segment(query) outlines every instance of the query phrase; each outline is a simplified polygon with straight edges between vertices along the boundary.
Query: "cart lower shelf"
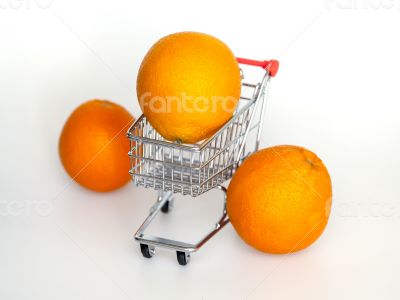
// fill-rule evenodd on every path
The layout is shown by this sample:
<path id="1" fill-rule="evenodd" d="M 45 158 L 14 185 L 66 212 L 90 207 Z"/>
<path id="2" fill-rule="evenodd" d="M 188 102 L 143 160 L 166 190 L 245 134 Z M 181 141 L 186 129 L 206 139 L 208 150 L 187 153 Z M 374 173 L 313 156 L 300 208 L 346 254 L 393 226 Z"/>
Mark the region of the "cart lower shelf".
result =
<path id="1" fill-rule="evenodd" d="M 186 265 L 190 260 L 191 253 L 195 252 L 199 249 L 211 238 L 225 226 L 229 221 L 226 210 L 226 188 L 219 184 L 216 188 L 223 193 L 223 209 L 222 216 L 215 225 L 214 229 L 212 230 L 196 244 L 192 244 L 168 239 L 160 237 L 145 234 L 146 229 L 156 217 L 159 212 L 168 213 L 172 211 L 174 198 L 172 192 L 160 192 L 156 202 L 151 208 L 148 216 L 135 234 L 135 240 L 139 243 L 142 254 L 145 258 L 150 258 L 154 256 L 156 247 L 161 247 L 176 251 L 178 263 L 181 265 Z"/>

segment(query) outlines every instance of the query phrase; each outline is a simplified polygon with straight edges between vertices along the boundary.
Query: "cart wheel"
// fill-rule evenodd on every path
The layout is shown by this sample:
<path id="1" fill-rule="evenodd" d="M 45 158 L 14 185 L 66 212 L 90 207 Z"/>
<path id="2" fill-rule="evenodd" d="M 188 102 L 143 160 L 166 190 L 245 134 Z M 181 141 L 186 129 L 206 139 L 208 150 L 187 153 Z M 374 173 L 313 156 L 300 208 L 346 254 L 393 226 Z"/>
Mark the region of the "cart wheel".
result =
<path id="1" fill-rule="evenodd" d="M 166 201 L 162 207 L 161 210 L 163 213 L 168 213 L 170 209 L 170 201 Z"/>
<path id="2" fill-rule="evenodd" d="M 144 244 L 140 244 L 141 251 L 143 256 L 147 258 L 151 258 L 155 253 L 155 248 L 152 246 L 151 246 Z"/>
<path id="3" fill-rule="evenodd" d="M 182 265 L 187 265 L 189 263 L 190 259 L 190 254 L 185 252 L 177 251 L 177 259 L 179 264 Z"/>

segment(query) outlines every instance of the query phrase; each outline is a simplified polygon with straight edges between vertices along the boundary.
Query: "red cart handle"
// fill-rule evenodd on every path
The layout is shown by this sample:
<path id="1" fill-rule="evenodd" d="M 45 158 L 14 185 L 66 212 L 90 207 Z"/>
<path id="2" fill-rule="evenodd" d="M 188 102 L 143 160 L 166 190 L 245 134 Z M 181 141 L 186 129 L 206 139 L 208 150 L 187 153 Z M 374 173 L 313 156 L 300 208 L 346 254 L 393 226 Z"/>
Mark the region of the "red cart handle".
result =
<path id="1" fill-rule="evenodd" d="M 279 61 L 275 60 L 266 61 L 268 60 L 261 61 L 248 59 L 242 58 L 237 57 L 236 60 L 237 58 L 238 63 L 243 64 L 249 65 L 262 67 L 264 70 L 268 71 L 270 76 L 274 77 L 278 71 L 279 67 Z"/>

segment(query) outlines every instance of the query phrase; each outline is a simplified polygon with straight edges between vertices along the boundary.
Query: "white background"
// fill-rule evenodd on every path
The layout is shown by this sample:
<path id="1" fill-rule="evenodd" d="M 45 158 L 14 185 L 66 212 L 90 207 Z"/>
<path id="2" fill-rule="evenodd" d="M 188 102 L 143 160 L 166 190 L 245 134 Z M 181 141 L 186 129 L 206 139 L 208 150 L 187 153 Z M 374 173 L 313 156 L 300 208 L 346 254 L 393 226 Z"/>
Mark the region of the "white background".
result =
<path id="1" fill-rule="evenodd" d="M 399 299 L 400 237 L 400 200 L 399 177 L 400 156 L 399 53 L 400 2 L 387 0 L 277 1 L 90 1 L 0 0 L 0 132 L 1 136 L 0 205 L 0 299 L 243 299 Z M 155 198 L 154 191 L 135 188 L 132 183 L 113 193 L 99 195 L 70 182 L 59 161 L 57 146 L 60 130 L 71 111 L 82 102 L 94 98 L 110 99 L 125 106 L 137 117 L 140 113 L 134 91 L 137 71 L 142 58 L 151 44 L 164 35 L 185 29 L 209 33 L 225 41 L 238 56 L 259 59 L 278 58 L 282 67 L 272 85 L 262 140 L 263 147 L 280 144 L 302 145 L 317 153 L 328 167 L 333 181 L 333 210 L 326 231 L 313 246 L 304 251 L 286 256 L 263 254 L 245 245 L 229 225 L 192 257 L 191 263 L 186 267 L 178 266 L 174 252 L 160 250 L 151 260 L 143 258 L 133 236 Z M 178 199 L 171 214 L 162 216 L 151 232 L 193 241 L 210 228 L 220 212 L 219 192 L 212 192 L 197 199 Z"/>

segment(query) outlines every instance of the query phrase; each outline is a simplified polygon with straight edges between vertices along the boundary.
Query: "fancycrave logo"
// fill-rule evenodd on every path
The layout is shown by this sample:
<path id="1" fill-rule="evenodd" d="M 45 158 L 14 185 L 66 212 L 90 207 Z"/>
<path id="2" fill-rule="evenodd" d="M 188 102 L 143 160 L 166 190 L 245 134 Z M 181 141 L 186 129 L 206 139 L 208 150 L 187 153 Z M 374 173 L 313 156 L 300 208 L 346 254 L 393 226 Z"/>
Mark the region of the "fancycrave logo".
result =
<path id="1" fill-rule="evenodd" d="M 0 9 L 32 9 L 37 8 L 42 9 L 46 9 L 50 8 L 53 2 L 53 0 L 0 0 Z"/>
<path id="2" fill-rule="evenodd" d="M 338 9 L 361 10 L 368 10 L 373 9 L 377 10 L 400 9 L 400 0 L 326 0 L 326 9 Z"/>
<path id="3" fill-rule="evenodd" d="M 172 112 L 177 113 L 196 113 L 209 112 L 214 113 L 222 111 L 220 110 L 231 113 L 235 110 L 237 102 L 237 98 L 230 96 L 213 96 L 209 97 L 201 96 L 191 96 L 183 92 L 178 96 L 155 96 L 148 92 L 144 92 L 138 100 L 143 111 L 145 109 L 157 113 L 168 113 Z"/>

